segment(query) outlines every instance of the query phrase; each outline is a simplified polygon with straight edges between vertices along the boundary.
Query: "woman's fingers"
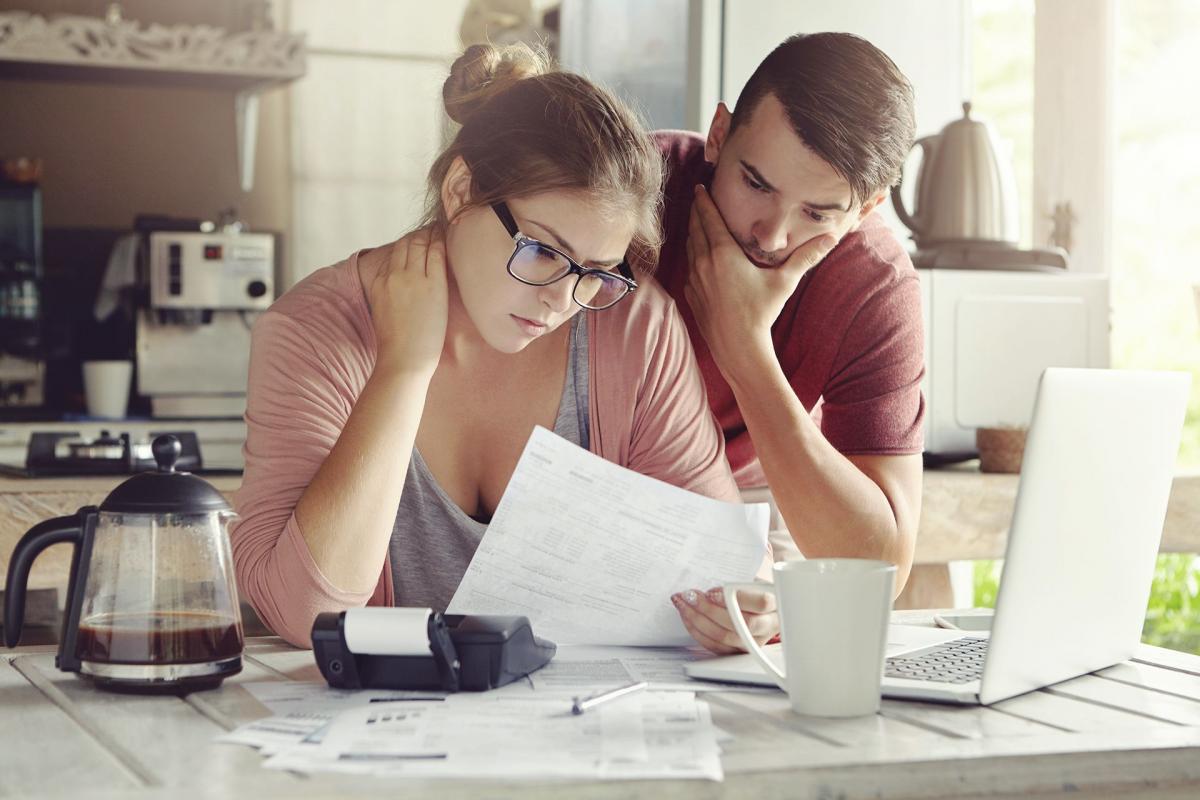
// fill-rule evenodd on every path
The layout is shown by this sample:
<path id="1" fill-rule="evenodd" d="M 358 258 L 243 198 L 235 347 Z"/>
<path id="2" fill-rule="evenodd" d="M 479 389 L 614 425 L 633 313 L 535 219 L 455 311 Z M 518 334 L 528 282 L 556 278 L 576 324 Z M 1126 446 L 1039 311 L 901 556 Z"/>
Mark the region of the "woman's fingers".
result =
<path id="1" fill-rule="evenodd" d="M 705 648 L 717 654 L 726 654 L 739 652 L 744 649 L 737 634 L 721 627 L 682 600 L 675 598 L 674 602 L 683 623 L 690 636 Z"/>
<path id="2" fill-rule="evenodd" d="M 714 603 L 706 593 L 690 590 L 673 596 L 672 600 L 690 634 L 700 643 L 714 652 L 741 651 L 746 649 L 724 604 Z M 771 611 L 756 613 L 743 610 L 743 617 L 752 636 L 758 644 L 767 641 L 778 632 L 778 615 Z M 750 593 L 739 593 L 739 600 L 745 595 L 749 597 Z M 756 601 L 764 607 L 769 604 L 765 601 Z"/>
<path id="3" fill-rule="evenodd" d="M 444 279 L 446 267 L 446 245 L 443 231 L 438 231 L 430 234 L 426 251 L 424 269 L 426 277 Z"/>
<path id="4" fill-rule="evenodd" d="M 777 610 L 777 603 L 775 594 L 767 588 L 760 592 L 739 591 L 737 595 L 738 603 L 743 612 L 760 614 L 773 612 Z M 705 593 L 708 599 L 713 603 L 725 607 L 724 593 L 722 587 L 715 587 Z"/>
<path id="5" fill-rule="evenodd" d="M 409 238 L 408 252 L 404 264 L 404 270 L 419 270 L 424 273 L 430 241 L 430 233 L 428 229 L 423 228 L 412 233 Z"/>
<path id="6" fill-rule="evenodd" d="M 421 229 L 403 237 L 393 245 L 387 264 L 379 271 L 372 285 L 371 310 L 379 351 L 378 362 L 402 369 L 428 371 L 431 375 L 439 362 L 447 324 L 447 308 L 446 251 L 444 238 L 439 231 Z"/>

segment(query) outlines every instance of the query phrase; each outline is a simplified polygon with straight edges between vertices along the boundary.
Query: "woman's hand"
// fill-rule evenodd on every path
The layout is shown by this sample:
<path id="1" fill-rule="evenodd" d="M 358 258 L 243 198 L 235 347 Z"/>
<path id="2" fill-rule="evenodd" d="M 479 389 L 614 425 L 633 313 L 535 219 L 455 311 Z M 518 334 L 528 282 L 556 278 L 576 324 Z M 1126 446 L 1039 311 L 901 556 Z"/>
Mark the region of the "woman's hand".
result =
<path id="1" fill-rule="evenodd" d="M 720 655 L 744 652 L 746 648 L 736 630 L 725 603 L 722 589 L 718 587 L 705 592 L 689 590 L 675 594 L 671 598 L 689 634 L 700 644 L 712 652 Z M 742 590 L 737 598 L 747 625 L 756 642 L 761 645 L 779 633 L 780 627 L 774 592 L 768 591 L 751 593 Z"/>
<path id="2" fill-rule="evenodd" d="M 432 375 L 439 362 L 446 334 L 448 302 L 445 241 L 443 233 L 426 228 L 411 232 L 393 244 L 389 260 L 375 275 L 368 290 L 368 299 L 378 346 L 377 364 L 390 369 Z"/>

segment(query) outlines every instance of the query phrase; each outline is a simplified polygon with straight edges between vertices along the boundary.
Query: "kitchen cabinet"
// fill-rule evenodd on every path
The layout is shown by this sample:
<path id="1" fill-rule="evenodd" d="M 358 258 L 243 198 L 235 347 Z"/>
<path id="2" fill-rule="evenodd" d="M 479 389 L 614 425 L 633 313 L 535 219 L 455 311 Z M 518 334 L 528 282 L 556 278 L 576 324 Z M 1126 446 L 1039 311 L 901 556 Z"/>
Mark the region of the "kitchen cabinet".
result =
<path id="1" fill-rule="evenodd" d="M 49 18 L 25 12 L 0 12 L 0 78 L 112 84 L 133 84 L 228 89 L 234 94 L 239 177 L 244 191 L 252 190 L 260 92 L 268 88 L 284 85 L 304 75 L 306 54 L 303 34 L 283 33 L 270 30 L 231 32 L 209 26 L 142 26 L 136 21 L 60 14 Z"/>

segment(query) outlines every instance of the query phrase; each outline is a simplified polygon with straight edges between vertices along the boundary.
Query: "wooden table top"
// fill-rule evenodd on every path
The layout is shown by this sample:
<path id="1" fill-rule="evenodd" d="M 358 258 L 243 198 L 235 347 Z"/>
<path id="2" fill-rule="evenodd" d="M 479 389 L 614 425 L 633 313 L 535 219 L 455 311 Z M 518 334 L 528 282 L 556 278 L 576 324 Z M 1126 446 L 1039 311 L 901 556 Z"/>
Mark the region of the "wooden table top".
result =
<path id="1" fill-rule="evenodd" d="M 1099 790 L 1107 796 L 1192 798 L 1200 794 L 1200 657 L 1142 646 L 1136 660 L 984 708 L 886 700 L 879 715 L 849 720 L 828 720 L 794 715 L 783 694 L 707 693 L 715 723 L 735 738 L 722 744 L 725 782 L 542 783 L 441 781 L 352 777 L 326 774 L 307 777 L 264 769 L 255 750 L 212 741 L 217 735 L 270 713 L 241 686 L 248 681 L 321 681 L 310 652 L 292 649 L 275 638 L 249 641 L 243 672 L 216 690 L 180 698 L 119 695 L 99 691 L 86 681 L 57 671 L 47 647 L 5 652 L 0 667 L 0 796 L 111 794 L 133 798 L 175 798 L 182 791 L 226 798 L 349 796 L 460 797 L 716 798 L 723 797 L 946 797 L 1020 795 L 1075 797 Z M 930 611 L 898 613 L 898 622 L 928 621 Z"/>

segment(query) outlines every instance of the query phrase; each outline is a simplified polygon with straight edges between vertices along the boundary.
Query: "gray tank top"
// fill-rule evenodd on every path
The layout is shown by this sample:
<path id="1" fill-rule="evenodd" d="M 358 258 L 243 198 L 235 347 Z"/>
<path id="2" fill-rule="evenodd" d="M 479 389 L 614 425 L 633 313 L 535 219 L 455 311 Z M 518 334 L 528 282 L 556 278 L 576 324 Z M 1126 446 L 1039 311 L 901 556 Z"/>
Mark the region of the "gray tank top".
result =
<path id="1" fill-rule="evenodd" d="M 449 498 L 433 477 L 418 450 L 414 446 L 389 546 L 395 601 L 396 606 L 428 607 L 444 612 L 460 582 L 488 525 L 469 516 Z M 589 445 L 588 385 L 588 334 L 585 314 L 579 313 L 572 321 L 568 367 L 554 429 L 555 433 L 586 449 Z"/>

